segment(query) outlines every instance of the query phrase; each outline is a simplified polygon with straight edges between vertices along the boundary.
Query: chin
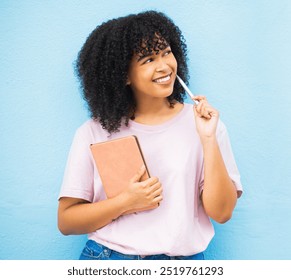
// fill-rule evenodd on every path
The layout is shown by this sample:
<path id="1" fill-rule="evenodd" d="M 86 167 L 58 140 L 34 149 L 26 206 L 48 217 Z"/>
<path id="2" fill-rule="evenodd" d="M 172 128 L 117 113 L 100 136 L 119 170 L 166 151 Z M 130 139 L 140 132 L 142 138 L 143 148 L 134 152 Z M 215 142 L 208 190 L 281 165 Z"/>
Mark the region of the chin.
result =
<path id="1" fill-rule="evenodd" d="M 161 90 L 161 95 L 164 97 L 168 97 L 172 95 L 173 93 L 173 89 L 169 90 L 166 91 L 166 89 L 163 93 Z"/>

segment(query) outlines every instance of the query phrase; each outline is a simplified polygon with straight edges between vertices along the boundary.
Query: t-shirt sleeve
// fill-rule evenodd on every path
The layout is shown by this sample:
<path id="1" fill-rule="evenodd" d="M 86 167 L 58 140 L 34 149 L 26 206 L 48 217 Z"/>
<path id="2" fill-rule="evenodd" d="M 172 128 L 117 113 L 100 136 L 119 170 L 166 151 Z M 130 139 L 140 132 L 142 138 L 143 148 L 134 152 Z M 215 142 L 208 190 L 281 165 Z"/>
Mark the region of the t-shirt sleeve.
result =
<path id="1" fill-rule="evenodd" d="M 229 175 L 235 186 L 237 190 L 237 191 L 242 192 L 243 188 L 241 183 L 240 174 L 235 160 L 230 141 L 229 136 L 227 130 L 225 126 L 222 122 L 218 123 L 220 124 L 218 128 L 218 134 L 217 138 L 220 150 L 227 170 Z"/>
<path id="2" fill-rule="evenodd" d="M 229 175 L 237 190 L 239 195 L 240 196 L 243 190 L 242 184 L 241 183 L 240 174 L 235 160 L 230 141 L 228 133 L 226 128 L 223 122 L 219 121 L 217 129 L 217 139 L 221 154 L 225 165 Z M 201 192 L 204 186 L 204 169 L 202 173 L 199 189 L 200 187 Z"/>
<path id="3" fill-rule="evenodd" d="M 67 161 L 62 184 L 60 193 L 58 198 L 65 197 L 69 197 L 80 198 L 92 202 L 94 193 L 93 194 L 94 176 L 94 167 L 90 150 L 90 142 L 85 127 L 80 127 L 76 132 L 70 149 Z"/>

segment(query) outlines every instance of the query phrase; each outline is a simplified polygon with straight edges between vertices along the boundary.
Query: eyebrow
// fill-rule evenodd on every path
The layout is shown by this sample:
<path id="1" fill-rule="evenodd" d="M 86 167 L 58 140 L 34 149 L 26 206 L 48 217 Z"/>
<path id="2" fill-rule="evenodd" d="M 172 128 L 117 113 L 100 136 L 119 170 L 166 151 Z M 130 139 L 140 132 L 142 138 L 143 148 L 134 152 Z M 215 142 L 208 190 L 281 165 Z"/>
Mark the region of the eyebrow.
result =
<path id="1" fill-rule="evenodd" d="M 138 56 L 137 62 L 138 62 L 144 59 L 145 58 L 152 56 L 154 53 L 154 51 L 150 52 L 152 53 L 144 54 L 145 55 L 140 54 L 136 55 Z M 163 52 L 164 51 L 168 48 L 170 48 L 171 51 L 171 49 L 170 45 L 168 45 L 163 49 L 159 49 L 159 52 Z"/>
<path id="2" fill-rule="evenodd" d="M 137 55 L 140 57 L 137 59 L 137 63 L 138 62 L 144 59 L 145 58 L 152 56 L 152 53 L 145 55 Z"/>

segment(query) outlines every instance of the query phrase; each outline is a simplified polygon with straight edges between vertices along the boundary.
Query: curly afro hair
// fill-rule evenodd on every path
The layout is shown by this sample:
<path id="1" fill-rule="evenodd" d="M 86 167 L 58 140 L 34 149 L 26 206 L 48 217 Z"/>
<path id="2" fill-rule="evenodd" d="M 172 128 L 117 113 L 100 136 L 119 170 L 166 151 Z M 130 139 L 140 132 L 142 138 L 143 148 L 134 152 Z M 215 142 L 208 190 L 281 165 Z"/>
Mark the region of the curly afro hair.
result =
<path id="1" fill-rule="evenodd" d="M 165 14 L 154 11 L 147 11 L 137 14 L 133 14 L 115 19 L 110 20 L 96 27 L 88 37 L 79 54 L 76 62 L 76 72 L 80 80 L 83 94 L 91 113 L 92 118 L 99 121 L 104 129 L 111 133 L 118 131 L 123 121 L 125 125 L 128 125 L 129 119 L 134 118 L 134 114 L 136 105 L 133 93 L 130 87 L 126 85 L 128 69 L 132 58 L 134 54 L 146 55 L 154 52 L 158 53 L 169 45 L 177 61 L 178 65 L 177 74 L 188 84 L 187 50 L 184 38 L 179 28 Z M 167 97 L 171 106 L 177 101 L 183 103 L 185 95 L 184 91 L 180 84 L 176 81 L 174 85 L 173 93 Z"/>

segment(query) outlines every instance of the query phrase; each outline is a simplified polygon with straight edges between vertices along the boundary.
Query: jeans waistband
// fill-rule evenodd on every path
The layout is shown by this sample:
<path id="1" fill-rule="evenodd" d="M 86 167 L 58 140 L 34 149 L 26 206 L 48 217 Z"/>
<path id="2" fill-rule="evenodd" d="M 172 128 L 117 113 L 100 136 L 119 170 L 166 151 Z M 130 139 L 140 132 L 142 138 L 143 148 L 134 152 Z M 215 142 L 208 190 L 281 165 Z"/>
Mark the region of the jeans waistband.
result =
<path id="1" fill-rule="evenodd" d="M 138 255 L 124 254 L 109 248 L 108 247 L 96 242 L 93 240 L 88 240 L 84 249 L 80 257 L 80 259 L 97 259 L 102 260 L 100 259 L 108 260 L 112 259 L 113 260 L 204 260 L 204 256 L 203 252 L 188 256 L 169 256 L 165 254 L 149 255 Z"/>

